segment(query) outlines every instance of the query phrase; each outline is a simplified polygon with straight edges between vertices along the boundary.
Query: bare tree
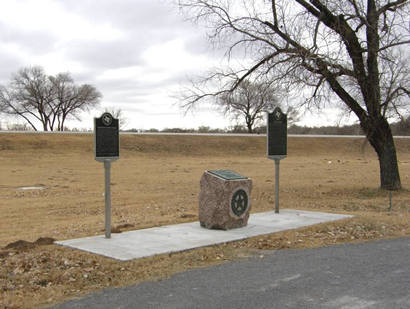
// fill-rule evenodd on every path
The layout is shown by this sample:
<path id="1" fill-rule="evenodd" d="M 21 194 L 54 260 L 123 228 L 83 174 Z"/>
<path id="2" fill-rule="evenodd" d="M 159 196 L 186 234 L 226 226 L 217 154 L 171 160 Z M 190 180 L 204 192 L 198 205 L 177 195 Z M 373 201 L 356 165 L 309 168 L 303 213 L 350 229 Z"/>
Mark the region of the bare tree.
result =
<path id="1" fill-rule="evenodd" d="M 0 100 L 2 107 L 1 111 L 8 114 L 19 116 L 26 120 L 29 125 L 35 130 L 37 130 L 34 120 L 40 121 L 43 126 L 43 130 L 47 131 L 49 118 L 51 113 L 50 104 L 53 100 L 53 92 L 51 88 L 47 77 L 41 67 L 33 67 L 19 70 L 18 73 L 13 76 L 9 86 L 7 87 L 0 85 Z"/>
<path id="2" fill-rule="evenodd" d="M 119 119 L 119 127 L 122 131 L 125 128 L 128 123 L 128 119 L 124 116 L 124 113 L 122 109 L 120 108 L 116 108 L 112 106 L 110 107 L 105 108 L 105 112 L 107 112 L 111 114 L 114 118 Z"/>
<path id="3" fill-rule="evenodd" d="M 248 133 L 253 133 L 255 127 L 264 117 L 265 111 L 272 110 L 275 106 L 279 106 L 280 104 L 277 98 L 278 92 L 271 84 L 266 82 L 255 83 L 245 80 L 238 85 L 234 91 L 226 92 L 216 97 L 216 103 L 223 111 L 226 115 L 230 115 L 245 122 Z M 291 108 L 287 110 L 291 113 L 290 118 L 292 122 L 294 122 L 297 111 Z"/>
<path id="4" fill-rule="evenodd" d="M 102 96 L 100 92 L 99 93 L 93 85 L 85 84 L 79 86 L 75 84 L 73 78 L 67 73 L 58 73 L 55 77 L 51 76 L 50 79 L 53 88 L 55 92 L 55 98 L 53 106 L 54 108 L 54 115 L 53 122 L 49 125 L 53 128 L 57 119 L 57 130 L 62 131 L 64 130 L 64 124 L 68 117 L 72 117 L 79 120 L 79 116 L 80 112 L 87 111 L 92 108 L 97 106 Z"/>
<path id="5" fill-rule="evenodd" d="M 215 71 L 203 81 L 206 82 L 217 79 L 221 88 L 212 92 L 203 91 L 199 87 L 187 94 L 185 104 L 189 106 L 203 99 L 233 91 L 246 79 L 268 78 L 272 82 L 279 82 L 289 93 L 296 92 L 305 98 L 304 102 L 310 107 L 314 104 L 320 108 L 327 102 L 334 101 L 356 115 L 365 134 L 378 155 L 380 170 L 381 187 L 385 189 L 401 189 L 401 184 L 395 146 L 388 118 L 400 114 L 408 112 L 410 74 L 408 46 L 410 42 L 409 15 L 409 0 L 260 0 L 239 1 L 219 0 L 179 0 L 179 6 L 197 22 L 206 22 L 210 30 L 209 37 L 214 42 L 226 45 L 228 57 L 241 52 L 247 61 L 243 63 L 244 67 L 233 72 L 229 70 Z"/>
<path id="6" fill-rule="evenodd" d="M 64 121 L 70 116 L 78 118 L 81 111 L 84 111 L 99 104 L 101 94 L 93 86 L 85 84 L 80 86 L 76 85 L 71 77 L 68 73 L 61 73 L 56 76 L 47 76 L 42 67 L 33 67 L 20 69 L 12 78 L 10 83 L 7 87 L 0 85 L 0 112 L 21 117 L 37 132 L 36 121 L 40 122 L 44 131 L 53 130 L 63 131 L 64 127 Z"/>

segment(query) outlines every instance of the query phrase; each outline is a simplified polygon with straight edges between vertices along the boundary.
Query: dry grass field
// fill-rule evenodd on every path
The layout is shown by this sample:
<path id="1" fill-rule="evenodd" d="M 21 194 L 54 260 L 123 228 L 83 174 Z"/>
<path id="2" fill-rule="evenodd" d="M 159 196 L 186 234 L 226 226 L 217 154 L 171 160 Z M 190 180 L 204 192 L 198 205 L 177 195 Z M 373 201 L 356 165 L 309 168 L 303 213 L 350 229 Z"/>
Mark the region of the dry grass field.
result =
<path id="1" fill-rule="evenodd" d="M 96 162 L 93 156 L 93 136 L 85 134 L 0 134 L 0 266 L 0 308 L 29 308 L 45 306 L 109 286 L 118 286 L 165 277 L 184 270 L 263 253 L 265 249 L 302 248 L 389 237 L 410 236 L 410 139 L 396 139 L 403 190 L 393 193 L 393 210 L 389 211 L 388 192 L 379 189 L 379 175 L 378 162 L 373 150 L 363 139 L 343 138 L 288 138 L 288 158 L 281 162 L 281 208 L 302 209 L 354 214 L 355 218 L 292 231 L 257 237 L 248 240 L 127 262 L 121 262 L 50 244 L 54 238 L 59 240 L 101 234 L 104 228 L 104 171 L 102 163 Z M 210 169 L 230 169 L 253 179 L 252 212 L 274 210 L 274 162 L 265 157 L 265 138 L 261 136 L 249 137 L 138 135 L 121 135 L 121 158 L 112 164 L 112 224 L 115 232 L 197 220 L 199 180 L 204 171 Z M 20 190 L 32 186 L 44 188 L 41 190 Z"/>

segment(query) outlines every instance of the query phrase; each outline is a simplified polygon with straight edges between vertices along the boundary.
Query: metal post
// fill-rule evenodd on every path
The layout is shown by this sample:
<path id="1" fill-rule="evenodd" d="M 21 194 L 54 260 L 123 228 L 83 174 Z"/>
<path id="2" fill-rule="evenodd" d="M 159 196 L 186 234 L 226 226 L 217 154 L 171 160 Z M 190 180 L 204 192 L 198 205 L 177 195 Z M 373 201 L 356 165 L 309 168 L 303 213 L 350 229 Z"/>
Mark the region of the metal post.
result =
<path id="1" fill-rule="evenodd" d="M 279 213 L 279 169 L 280 159 L 275 159 L 275 213 Z"/>
<path id="2" fill-rule="evenodd" d="M 105 238 L 109 239 L 110 237 L 111 239 L 111 203 L 110 182 L 110 175 L 111 161 L 109 160 L 104 160 L 105 176 Z"/>

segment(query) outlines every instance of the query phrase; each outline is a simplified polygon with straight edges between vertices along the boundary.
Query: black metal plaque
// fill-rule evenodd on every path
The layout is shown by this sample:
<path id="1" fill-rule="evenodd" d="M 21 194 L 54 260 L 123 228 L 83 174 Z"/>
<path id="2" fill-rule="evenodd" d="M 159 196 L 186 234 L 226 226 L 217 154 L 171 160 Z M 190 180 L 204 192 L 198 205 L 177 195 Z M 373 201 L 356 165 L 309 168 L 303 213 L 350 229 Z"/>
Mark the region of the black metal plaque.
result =
<path id="1" fill-rule="evenodd" d="M 248 177 L 241 175 L 233 171 L 229 170 L 210 170 L 212 171 L 208 171 L 208 172 L 226 180 L 233 180 L 244 179 L 248 179 Z"/>
<path id="2" fill-rule="evenodd" d="M 231 202 L 231 208 L 233 213 L 237 216 L 241 216 L 247 210 L 248 204 L 248 198 L 247 194 L 243 189 L 239 189 L 233 194 Z"/>
<path id="3" fill-rule="evenodd" d="M 267 136 L 267 147 L 268 157 L 273 156 L 287 156 L 287 115 L 285 114 L 277 107 L 272 113 L 268 113 Z"/>
<path id="4" fill-rule="evenodd" d="M 110 113 L 105 113 L 99 118 L 94 118 L 95 149 L 95 156 L 96 160 L 113 159 L 118 159 L 119 155 L 119 120 L 114 118 Z"/>

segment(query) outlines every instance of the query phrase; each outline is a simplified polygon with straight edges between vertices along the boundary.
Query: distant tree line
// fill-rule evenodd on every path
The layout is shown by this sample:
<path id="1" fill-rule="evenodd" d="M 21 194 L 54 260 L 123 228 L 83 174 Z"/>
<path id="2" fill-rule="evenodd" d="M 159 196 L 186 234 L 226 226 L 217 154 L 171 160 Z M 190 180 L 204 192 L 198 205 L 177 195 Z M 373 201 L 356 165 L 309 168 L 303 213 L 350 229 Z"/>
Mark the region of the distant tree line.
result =
<path id="1" fill-rule="evenodd" d="M 353 125 L 341 126 L 330 126 L 312 127 L 292 125 L 288 128 L 288 134 L 315 135 L 365 135 L 358 124 Z M 246 126 L 242 125 L 237 125 L 224 129 L 216 128 L 212 128 L 208 126 L 201 126 L 197 129 L 191 128 L 186 129 L 184 128 L 167 128 L 160 130 L 154 128 L 148 129 L 136 129 L 120 130 L 121 132 L 150 133 L 207 133 L 222 134 L 226 133 L 237 134 L 248 134 L 248 130 Z M 397 122 L 391 124 L 393 134 L 397 136 L 410 136 L 410 117 L 403 121 Z M 21 131 L 34 131 L 28 124 L 9 123 L 5 124 L 0 123 L 0 130 Z M 64 131 L 75 132 L 92 132 L 92 129 L 78 128 L 64 128 Z M 266 126 L 259 126 L 254 129 L 254 134 L 266 134 Z"/>
<path id="2" fill-rule="evenodd" d="M 330 126 L 312 127 L 293 125 L 289 126 L 288 130 L 288 134 L 324 135 L 364 135 L 364 134 L 359 124 L 353 124 L 355 125 L 337 126 Z M 191 128 L 187 129 L 183 128 L 167 128 L 160 130 L 153 128 L 146 130 L 132 129 L 123 131 L 127 132 L 156 133 L 216 133 L 214 134 L 222 133 L 243 134 L 248 132 L 248 128 L 244 125 L 236 125 L 231 127 L 223 129 L 216 128 L 212 128 L 208 126 L 201 126 L 197 129 Z M 410 117 L 401 121 L 392 123 L 391 126 L 393 134 L 397 136 L 410 136 Z M 266 134 L 266 126 L 258 126 L 253 129 L 254 134 Z"/>
<path id="3" fill-rule="evenodd" d="M 355 125 L 337 126 L 327 126 L 313 127 L 293 125 L 288 127 L 288 134 L 315 135 L 364 135 L 359 124 L 353 124 Z M 159 130 L 155 128 L 145 129 L 138 129 L 134 128 L 126 130 L 120 129 L 121 132 L 150 133 L 207 133 L 222 134 L 226 133 L 235 134 L 248 134 L 248 128 L 244 125 L 235 125 L 231 127 L 223 129 L 217 128 L 212 128 L 208 126 L 201 126 L 197 129 L 191 128 L 166 128 L 162 130 Z M 391 124 L 392 131 L 395 136 L 410 136 L 410 116 L 408 118 Z M 17 123 L 0 123 L 0 130 L 19 131 L 33 131 L 33 128 L 26 123 L 21 124 Z M 92 129 L 78 128 L 64 128 L 64 131 L 77 132 L 92 132 Z M 254 129 L 254 134 L 266 134 L 266 126 L 259 126 Z"/>
<path id="4" fill-rule="evenodd" d="M 290 134 L 298 134 L 321 135 L 365 135 L 360 125 L 358 123 L 353 125 L 339 126 L 331 126 L 311 127 L 292 125 L 294 126 L 289 127 L 288 132 Z M 391 123 L 391 128 L 393 135 L 398 136 L 410 136 L 410 116 L 406 119 L 398 122 Z"/>

